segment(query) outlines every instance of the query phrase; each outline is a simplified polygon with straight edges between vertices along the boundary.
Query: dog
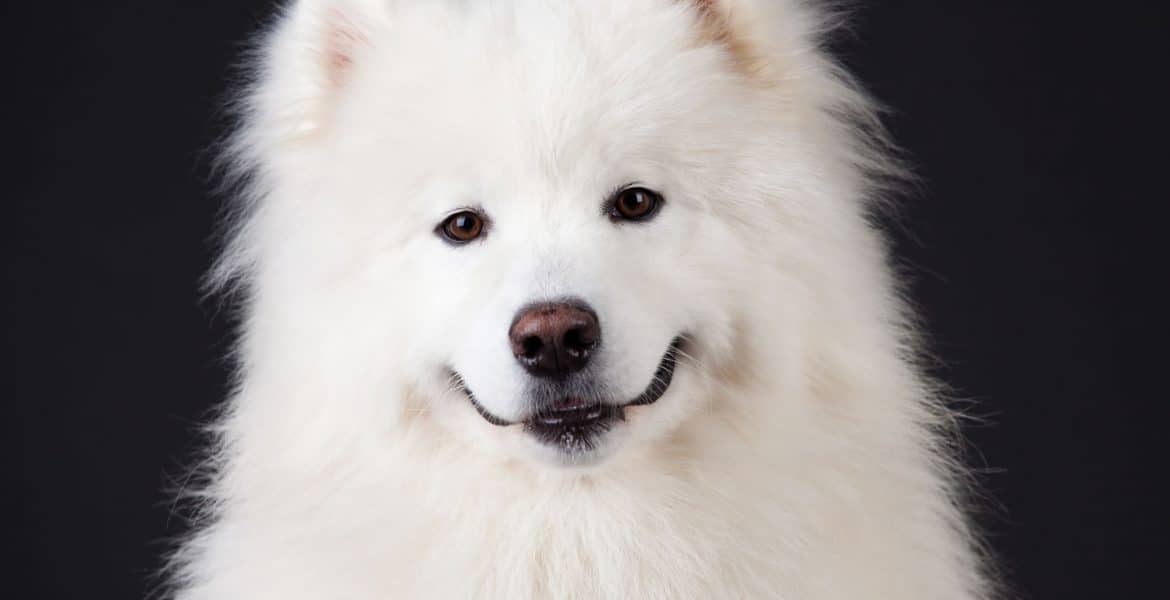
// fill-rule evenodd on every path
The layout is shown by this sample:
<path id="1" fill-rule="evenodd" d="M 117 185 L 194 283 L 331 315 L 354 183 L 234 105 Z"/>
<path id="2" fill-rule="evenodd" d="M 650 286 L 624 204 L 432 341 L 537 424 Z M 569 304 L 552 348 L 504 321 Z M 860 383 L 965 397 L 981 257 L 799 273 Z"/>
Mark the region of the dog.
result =
<path id="1" fill-rule="evenodd" d="M 235 390 L 216 422 L 199 489 L 200 522 L 172 557 L 169 597 L 185 600 L 241 599 L 532 598 L 989 599 L 994 585 L 964 508 L 966 475 L 955 455 L 954 418 L 921 366 L 918 337 L 876 218 L 904 175 L 871 100 L 823 50 L 838 19 L 831 7 L 803 0 L 295 0 L 280 12 L 257 46 L 226 161 L 242 183 L 230 212 L 223 255 L 210 274 L 210 287 L 242 307 Z"/>

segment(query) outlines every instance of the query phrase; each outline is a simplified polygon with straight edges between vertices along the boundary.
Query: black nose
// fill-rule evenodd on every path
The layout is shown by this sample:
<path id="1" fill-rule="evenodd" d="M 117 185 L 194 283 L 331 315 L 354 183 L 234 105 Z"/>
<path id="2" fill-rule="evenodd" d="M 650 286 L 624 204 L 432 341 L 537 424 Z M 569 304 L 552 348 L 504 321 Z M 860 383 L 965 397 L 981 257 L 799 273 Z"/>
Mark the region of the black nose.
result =
<path id="1" fill-rule="evenodd" d="M 533 376 L 551 378 L 563 377 L 584 368 L 601 341 L 600 325 L 595 312 L 583 302 L 558 302 L 533 305 L 520 310 L 509 331 L 510 344 L 515 357 Z"/>

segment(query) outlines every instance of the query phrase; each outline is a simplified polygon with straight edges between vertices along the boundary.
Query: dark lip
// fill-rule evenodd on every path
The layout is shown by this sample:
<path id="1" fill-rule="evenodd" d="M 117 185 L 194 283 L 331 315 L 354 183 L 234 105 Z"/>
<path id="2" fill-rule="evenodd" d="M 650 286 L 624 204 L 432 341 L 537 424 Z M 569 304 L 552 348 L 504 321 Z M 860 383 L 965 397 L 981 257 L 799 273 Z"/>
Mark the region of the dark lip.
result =
<path id="1" fill-rule="evenodd" d="M 524 423 L 526 429 L 542 438 L 552 438 L 561 437 L 567 429 L 572 430 L 606 430 L 616 421 L 624 420 L 624 408 L 631 406 L 641 406 L 653 404 L 665 393 L 671 384 L 681 348 L 685 340 L 683 334 L 674 338 L 662 357 L 651 381 L 643 392 L 633 399 L 621 405 L 612 405 L 599 402 L 589 405 L 561 411 L 542 412 L 534 415 L 523 421 L 511 422 L 496 416 L 481 405 L 458 373 L 452 370 L 452 377 L 457 387 L 464 392 L 477 412 L 490 424 L 503 427 Z"/>

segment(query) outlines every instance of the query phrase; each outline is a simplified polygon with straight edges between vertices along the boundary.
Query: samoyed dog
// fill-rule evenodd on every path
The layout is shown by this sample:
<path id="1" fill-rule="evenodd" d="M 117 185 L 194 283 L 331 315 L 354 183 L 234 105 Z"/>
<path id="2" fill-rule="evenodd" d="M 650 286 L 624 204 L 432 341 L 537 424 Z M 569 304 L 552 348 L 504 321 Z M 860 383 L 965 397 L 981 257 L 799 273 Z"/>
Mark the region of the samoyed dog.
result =
<path id="1" fill-rule="evenodd" d="M 259 46 L 230 161 L 246 183 L 212 285 L 237 295 L 243 308 L 237 387 L 216 427 L 201 498 L 203 520 L 174 556 L 172 597 L 184 600 L 455 598 L 781 598 L 794 600 L 990 598 L 978 547 L 961 511 L 961 472 L 952 456 L 952 420 L 916 364 L 915 336 L 874 217 L 887 182 L 899 176 L 870 101 L 823 51 L 822 37 L 833 25 L 828 9 L 809 0 L 299 0 L 286 7 Z"/>

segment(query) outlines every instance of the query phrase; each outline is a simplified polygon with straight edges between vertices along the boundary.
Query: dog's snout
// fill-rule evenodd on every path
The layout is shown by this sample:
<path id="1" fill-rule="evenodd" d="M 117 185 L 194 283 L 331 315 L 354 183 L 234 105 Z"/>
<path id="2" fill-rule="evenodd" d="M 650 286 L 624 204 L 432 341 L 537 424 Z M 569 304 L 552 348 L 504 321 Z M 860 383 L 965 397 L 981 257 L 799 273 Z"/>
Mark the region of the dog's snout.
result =
<path id="1" fill-rule="evenodd" d="M 533 305 L 520 310 L 509 331 L 509 338 L 514 357 L 534 376 L 552 378 L 562 377 L 583 369 L 601 342 L 601 329 L 596 313 L 583 302 L 557 302 Z"/>

